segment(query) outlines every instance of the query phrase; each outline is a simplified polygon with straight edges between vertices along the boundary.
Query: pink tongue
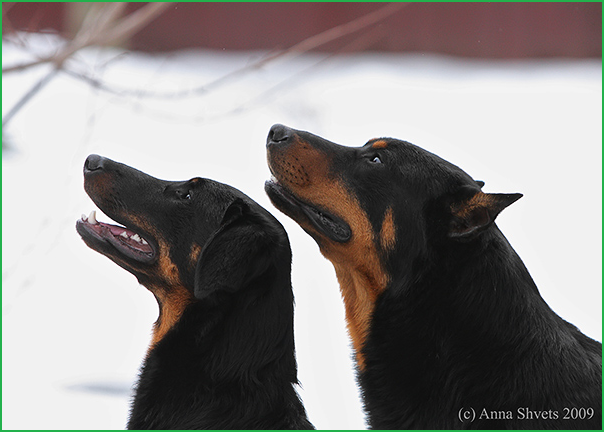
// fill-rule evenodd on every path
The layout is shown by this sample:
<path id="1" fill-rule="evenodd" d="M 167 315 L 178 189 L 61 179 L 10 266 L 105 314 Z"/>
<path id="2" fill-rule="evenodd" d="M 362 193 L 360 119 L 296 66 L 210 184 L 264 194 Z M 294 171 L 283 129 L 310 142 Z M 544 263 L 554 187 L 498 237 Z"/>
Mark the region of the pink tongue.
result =
<path id="1" fill-rule="evenodd" d="M 122 248 L 124 253 L 130 253 L 131 257 L 131 250 L 153 257 L 154 251 L 151 245 L 146 240 L 139 236 L 135 239 L 131 238 L 137 234 L 123 227 L 100 222 L 94 224 L 88 223 L 89 226 L 100 236 L 108 240 L 118 249 Z"/>
<path id="2" fill-rule="evenodd" d="M 117 226 L 101 223 L 103 225 L 108 228 L 109 228 L 110 232 L 115 236 L 120 236 L 124 231 L 129 236 L 135 235 L 133 234 L 135 233 L 123 227 Z"/>
<path id="3" fill-rule="evenodd" d="M 119 239 L 128 245 L 132 248 L 146 253 L 151 253 L 152 249 L 150 245 L 146 244 L 142 244 L 141 242 L 137 242 L 129 238 L 135 234 L 134 232 L 123 227 L 119 226 L 112 225 L 99 222 L 99 224 L 109 230 L 113 236 L 121 238 Z M 125 232 L 128 238 L 120 235 Z"/>

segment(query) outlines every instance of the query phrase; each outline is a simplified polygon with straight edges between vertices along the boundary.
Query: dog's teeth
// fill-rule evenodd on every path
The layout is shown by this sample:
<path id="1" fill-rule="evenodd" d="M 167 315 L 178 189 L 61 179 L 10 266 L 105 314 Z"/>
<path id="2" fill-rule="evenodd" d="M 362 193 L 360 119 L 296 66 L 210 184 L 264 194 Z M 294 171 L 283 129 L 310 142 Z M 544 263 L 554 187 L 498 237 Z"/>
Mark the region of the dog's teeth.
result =
<path id="1" fill-rule="evenodd" d="M 98 222 L 96 219 L 96 211 L 94 210 L 92 210 L 89 215 L 88 218 L 88 222 L 92 224 L 97 224 Z"/>
<path id="2" fill-rule="evenodd" d="M 148 243 L 145 239 L 141 238 L 141 243 L 144 245 L 148 245 Z"/>
<path id="3" fill-rule="evenodd" d="M 137 234 L 135 234 L 130 238 L 140 243 L 141 241 L 141 239 L 139 235 Z"/>
<path id="4" fill-rule="evenodd" d="M 120 236 L 125 238 L 127 239 L 129 238 L 126 232 L 124 230 L 120 235 Z"/>
<path id="5" fill-rule="evenodd" d="M 81 215 L 81 220 L 83 221 L 87 221 L 88 219 L 86 215 L 84 214 Z"/>

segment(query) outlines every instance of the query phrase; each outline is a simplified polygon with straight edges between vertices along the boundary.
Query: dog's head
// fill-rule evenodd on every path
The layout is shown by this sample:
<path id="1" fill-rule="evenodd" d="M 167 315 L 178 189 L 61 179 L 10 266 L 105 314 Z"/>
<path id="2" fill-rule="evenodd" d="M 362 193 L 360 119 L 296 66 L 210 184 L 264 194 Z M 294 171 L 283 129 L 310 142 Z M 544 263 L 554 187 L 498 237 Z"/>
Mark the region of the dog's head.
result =
<path id="1" fill-rule="evenodd" d="M 474 180 L 458 167 L 408 142 L 388 138 L 371 140 L 363 146 L 357 148 L 338 145 L 310 133 L 275 125 L 270 130 L 267 141 L 268 162 L 273 178 L 264 188 L 275 206 L 298 222 L 318 243 L 322 252 L 334 264 L 344 297 L 350 334 L 358 351 L 366 335 L 370 316 L 376 299 L 389 285 L 392 280 L 404 277 L 416 257 L 439 245 L 472 241 L 491 226 L 499 212 L 522 195 L 516 194 L 486 194 L 481 191 L 482 183 Z"/>
<path id="2" fill-rule="evenodd" d="M 96 155 L 90 155 L 84 165 L 85 190 L 100 210 L 122 226 L 97 221 L 94 212 L 78 221 L 75 228 L 89 247 L 106 256 L 137 277 L 138 281 L 154 294 L 160 306 L 160 317 L 156 326 L 153 343 L 158 342 L 174 324 L 188 305 L 202 299 L 217 300 L 235 293 L 274 268 L 287 275 L 291 265 L 291 254 L 286 233 L 277 220 L 264 209 L 237 189 L 211 180 L 199 178 L 178 182 L 160 180 L 130 167 Z"/>

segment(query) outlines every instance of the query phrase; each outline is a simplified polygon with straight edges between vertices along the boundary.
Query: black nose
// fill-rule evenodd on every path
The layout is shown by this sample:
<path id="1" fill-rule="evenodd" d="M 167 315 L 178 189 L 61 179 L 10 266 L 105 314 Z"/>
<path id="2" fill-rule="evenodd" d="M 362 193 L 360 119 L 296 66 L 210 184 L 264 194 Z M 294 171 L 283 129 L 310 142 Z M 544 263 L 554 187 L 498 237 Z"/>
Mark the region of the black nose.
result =
<path id="1" fill-rule="evenodd" d="M 283 125 L 279 124 L 276 124 L 271 127 L 267 139 L 267 144 L 271 143 L 278 143 L 286 141 L 293 135 L 293 130 Z"/>
<path id="2" fill-rule="evenodd" d="M 84 167 L 84 172 L 89 171 L 94 171 L 98 170 L 103 169 L 105 158 L 95 154 L 93 154 L 88 156 L 85 162 Z"/>

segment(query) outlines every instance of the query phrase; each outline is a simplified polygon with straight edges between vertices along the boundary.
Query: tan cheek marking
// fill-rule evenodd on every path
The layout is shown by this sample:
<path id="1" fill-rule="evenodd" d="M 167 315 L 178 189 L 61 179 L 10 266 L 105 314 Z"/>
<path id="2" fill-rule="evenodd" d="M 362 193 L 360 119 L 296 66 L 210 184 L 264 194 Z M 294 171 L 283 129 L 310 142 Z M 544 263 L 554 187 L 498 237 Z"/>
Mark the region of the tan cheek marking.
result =
<path id="1" fill-rule="evenodd" d="M 104 174 L 95 176 L 92 180 L 85 180 L 84 184 L 84 188 L 89 195 L 97 197 L 105 197 L 109 196 L 113 194 L 113 182 L 111 176 L 105 172 Z"/>
<path id="2" fill-rule="evenodd" d="M 196 300 L 191 292 L 183 285 L 178 268 L 169 257 L 170 253 L 170 247 L 166 240 L 147 221 L 137 217 L 133 217 L 136 224 L 154 236 L 158 243 L 158 260 L 151 273 L 154 277 L 155 281 L 146 286 L 155 296 L 160 309 L 159 317 L 155 323 L 153 330 L 152 340 L 148 351 L 152 350 L 155 346 L 178 321 L 182 315 L 185 308 Z M 201 248 L 199 247 L 197 255 L 201 252 Z"/>
<path id="3" fill-rule="evenodd" d="M 303 182 L 289 180 L 287 176 L 279 177 L 297 196 L 304 200 L 321 206 L 346 220 L 353 232 L 353 237 L 347 243 L 338 243 L 325 239 L 320 243 L 321 252 L 334 266 L 345 306 L 347 325 L 356 355 L 357 363 L 360 369 L 364 369 L 365 361 L 362 351 L 368 332 L 371 318 L 377 297 L 386 288 L 389 278 L 384 269 L 375 246 L 373 230 L 365 212 L 361 208 L 357 201 L 337 179 L 327 178 L 328 164 L 327 155 L 308 147 L 304 148 L 298 143 L 283 159 L 292 164 L 295 172 L 303 172 L 307 175 Z M 301 225 L 312 231 L 317 231 L 310 225 L 302 221 Z"/>
<path id="4" fill-rule="evenodd" d="M 377 140 L 379 141 L 375 141 L 372 145 L 372 148 L 377 149 L 382 149 L 387 147 L 388 145 L 388 143 L 386 141 L 382 140 Z"/>
<path id="5" fill-rule="evenodd" d="M 158 270 L 161 286 L 150 289 L 154 294 L 160 307 L 160 315 L 154 326 L 153 335 L 150 350 L 154 347 L 176 323 L 180 318 L 187 305 L 194 301 L 194 298 L 190 291 L 183 286 L 177 266 L 171 260 L 168 255 L 168 250 L 164 240 L 159 239 L 160 250 L 160 254 L 158 262 Z"/>
<path id="6" fill-rule="evenodd" d="M 177 286 L 182 284 L 177 266 L 173 263 L 169 257 L 169 250 L 165 242 L 161 238 L 158 242 L 160 251 L 158 259 L 158 272 L 161 278 L 165 281 L 167 286 Z"/>
<path id="7" fill-rule="evenodd" d="M 280 153 L 273 157 L 270 163 L 274 170 L 279 173 L 281 179 L 287 183 L 301 187 L 307 186 L 310 182 L 310 178 L 308 173 L 304 166 L 295 155 L 284 155 Z"/>
<path id="8" fill-rule="evenodd" d="M 387 211 L 383 221 L 380 233 L 380 242 L 381 246 L 384 251 L 391 251 L 394 247 L 396 243 L 396 228 L 394 222 L 393 208 L 392 210 L 391 206 Z"/>

